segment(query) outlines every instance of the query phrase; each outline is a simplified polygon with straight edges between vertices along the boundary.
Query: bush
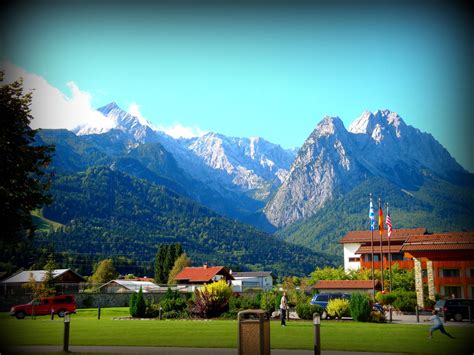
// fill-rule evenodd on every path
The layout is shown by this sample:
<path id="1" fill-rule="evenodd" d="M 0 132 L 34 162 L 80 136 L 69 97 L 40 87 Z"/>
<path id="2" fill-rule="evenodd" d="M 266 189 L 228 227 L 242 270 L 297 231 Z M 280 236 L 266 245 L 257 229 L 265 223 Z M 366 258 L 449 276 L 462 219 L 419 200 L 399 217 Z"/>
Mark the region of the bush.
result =
<path id="1" fill-rule="evenodd" d="M 139 292 L 138 293 L 136 297 L 136 317 L 142 318 L 145 317 L 146 309 L 146 304 L 143 295 L 142 287 L 140 286 Z"/>
<path id="2" fill-rule="evenodd" d="M 364 322 L 368 321 L 371 313 L 371 309 L 370 302 L 368 295 L 363 293 L 353 293 L 351 297 L 350 304 L 350 312 L 351 316 L 355 321 Z"/>
<path id="3" fill-rule="evenodd" d="M 349 300 L 345 299 L 330 299 L 326 308 L 327 314 L 331 317 L 336 317 L 340 319 L 341 318 L 345 316 L 349 316 L 350 315 Z"/>
<path id="4" fill-rule="evenodd" d="M 323 308 L 319 305 L 312 305 L 307 302 L 305 303 L 299 303 L 296 307 L 296 311 L 297 313 L 299 318 L 302 319 L 310 320 L 313 318 L 313 314 L 317 312 L 321 315 L 323 312 Z"/>
<path id="5" fill-rule="evenodd" d="M 145 314 L 145 318 L 155 318 L 159 317 L 159 312 L 160 306 L 159 304 L 151 303 L 152 304 L 147 304 Z"/>
<path id="6" fill-rule="evenodd" d="M 281 296 L 279 297 L 272 292 L 268 292 L 261 293 L 260 306 L 261 309 L 271 313 L 272 312 L 279 307 L 280 299 Z"/>
<path id="7" fill-rule="evenodd" d="M 129 305 L 129 312 L 132 317 L 136 317 L 137 315 L 136 302 L 137 304 L 137 294 L 134 292 L 133 292 L 130 298 Z"/>
<path id="8" fill-rule="evenodd" d="M 259 298 L 255 296 L 234 294 L 230 297 L 229 302 L 229 310 L 235 310 L 254 309 L 258 309 L 260 306 L 260 298 Z"/>
<path id="9" fill-rule="evenodd" d="M 377 302 L 378 302 L 382 305 L 392 305 L 395 301 L 397 298 L 397 294 L 396 292 L 386 293 L 377 292 L 375 298 Z"/>
<path id="10" fill-rule="evenodd" d="M 197 289 L 194 294 L 194 303 L 191 309 L 192 313 L 204 318 L 209 318 L 218 316 L 227 311 L 229 307 L 229 300 L 232 294 L 231 286 L 227 284 L 225 280 L 222 280 L 206 285 L 200 289 Z"/>
<path id="11" fill-rule="evenodd" d="M 393 306 L 397 309 L 404 312 L 414 312 L 417 304 L 416 297 L 416 292 L 411 291 L 407 291 L 399 290 L 394 292 L 395 294 L 396 292 L 396 298 L 394 302 L 393 301 Z"/>

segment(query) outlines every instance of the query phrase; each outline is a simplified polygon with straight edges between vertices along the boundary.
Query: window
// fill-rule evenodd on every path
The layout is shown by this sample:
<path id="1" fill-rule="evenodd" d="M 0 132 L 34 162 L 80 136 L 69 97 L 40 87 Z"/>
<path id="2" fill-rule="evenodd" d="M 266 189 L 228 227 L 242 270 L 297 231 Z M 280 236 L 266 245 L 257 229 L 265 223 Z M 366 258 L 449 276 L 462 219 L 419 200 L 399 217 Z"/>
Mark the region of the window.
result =
<path id="1" fill-rule="evenodd" d="M 474 270 L 472 267 L 470 270 L 470 277 L 474 277 Z"/>
<path id="2" fill-rule="evenodd" d="M 393 253 L 395 254 L 391 254 L 391 260 L 394 261 L 401 261 L 405 260 L 404 255 L 401 253 Z"/>
<path id="3" fill-rule="evenodd" d="M 360 262 L 360 257 L 350 257 L 349 260 L 349 262 Z"/>
<path id="4" fill-rule="evenodd" d="M 422 277 L 427 277 L 428 273 L 427 274 L 427 269 L 422 269 Z"/>
<path id="5" fill-rule="evenodd" d="M 329 298 L 327 294 L 325 295 L 318 295 L 317 300 L 318 301 L 328 301 L 328 297 Z"/>
<path id="6" fill-rule="evenodd" d="M 456 298 L 460 298 L 462 293 L 461 291 L 461 287 L 459 286 L 445 286 L 444 288 L 446 297 Z"/>
<path id="7" fill-rule="evenodd" d="M 371 255 L 371 254 L 367 254 L 364 256 L 364 260 L 367 261 L 371 262 L 370 261 L 372 260 Z M 375 262 L 379 261 L 380 255 L 378 254 L 374 254 L 374 260 Z"/>
<path id="8" fill-rule="evenodd" d="M 460 275 L 460 270 L 458 269 L 442 269 L 442 273 L 441 276 L 444 277 L 459 277 Z"/>

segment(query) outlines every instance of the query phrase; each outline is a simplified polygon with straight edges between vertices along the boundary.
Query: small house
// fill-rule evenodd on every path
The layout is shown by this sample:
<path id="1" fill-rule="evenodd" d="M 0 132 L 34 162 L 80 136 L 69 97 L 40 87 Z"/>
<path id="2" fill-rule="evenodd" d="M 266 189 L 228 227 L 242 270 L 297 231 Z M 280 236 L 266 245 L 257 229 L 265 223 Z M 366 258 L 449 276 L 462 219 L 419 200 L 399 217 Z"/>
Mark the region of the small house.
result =
<path id="1" fill-rule="evenodd" d="M 5 294 L 13 294 L 24 293 L 28 291 L 24 287 L 32 278 L 36 282 L 41 282 L 45 279 L 47 272 L 46 270 L 28 270 L 24 271 L 21 271 L 7 278 L 0 283 Z M 62 293 L 78 293 L 80 284 L 86 281 L 81 275 L 70 269 L 57 269 L 52 271 L 55 287 Z"/>
<path id="2" fill-rule="evenodd" d="M 161 288 L 157 285 L 149 281 L 124 280 L 118 279 L 116 280 L 112 280 L 106 283 L 99 287 L 99 291 L 103 293 L 128 293 L 139 292 L 141 286 L 143 293 L 147 293 L 160 292 Z"/>
<path id="3" fill-rule="evenodd" d="M 224 280 L 230 283 L 234 278 L 231 274 L 225 267 L 221 266 L 207 266 L 206 264 L 201 267 L 185 267 L 181 272 L 176 275 L 175 279 L 178 284 L 203 284 L 215 282 L 223 279 Z"/>
<path id="4" fill-rule="evenodd" d="M 235 278 L 232 280 L 233 292 L 243 292 L 249 289 L 257 289 L 265 291 L 269 291 L 273 288 L 274 276 L 271 271 L 262 271 L 258 272 L 232 272 L 232 276 Z"/>

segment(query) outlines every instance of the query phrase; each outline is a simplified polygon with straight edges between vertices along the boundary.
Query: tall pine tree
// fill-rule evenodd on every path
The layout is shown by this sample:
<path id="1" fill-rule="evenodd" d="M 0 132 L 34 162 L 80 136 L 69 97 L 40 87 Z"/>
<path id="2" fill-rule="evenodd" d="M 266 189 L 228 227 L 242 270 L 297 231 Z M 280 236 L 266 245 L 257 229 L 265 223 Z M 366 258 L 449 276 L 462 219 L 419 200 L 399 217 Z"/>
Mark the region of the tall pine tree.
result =
<path id="1" fill-rule="evenodd" d="M 174 244 L 170 244 L 160 245 L 157 252 L 155 259 L 155 282 L 161 284 L 165 284 L 168 282 L 169 274 L 174 265 L 176 260 L 183 252 L 182 246 L 179 242 Z"/>

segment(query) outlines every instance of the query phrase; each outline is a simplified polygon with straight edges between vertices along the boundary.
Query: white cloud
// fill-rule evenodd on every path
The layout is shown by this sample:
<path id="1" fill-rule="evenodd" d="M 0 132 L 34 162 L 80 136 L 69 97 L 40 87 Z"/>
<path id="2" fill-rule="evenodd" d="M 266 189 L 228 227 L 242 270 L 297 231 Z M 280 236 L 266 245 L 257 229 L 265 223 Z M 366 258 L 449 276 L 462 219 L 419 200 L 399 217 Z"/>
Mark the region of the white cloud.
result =
<path id="1" fill-rule="evenodd" d="M 158 130 L 165 132 L 165 133 L 174 138 L 187 138 L 198 137 L 202 136 L 208 132 L 204 131 L 197 127 L 184 126 L 180 123 L 176 123 L 171 126 L 167 127 L 162 126 L 158 127 Z"/>
<path id="2" fill-rule="evenodd" d="M 9 62 L 2 62 L 1 66 L 5 71 L 5 83 L 9 83 L 23 77 L 25 91 L 32 91 L 33 93 L 31 108 L 33 119 L 31 123 L 31 128 L 61 128 L 72 129 L 76 127 L 85 125 L 103 128 L 110 128 L 114 125 L 110 120 L 94 109 L 91 104 L 91 94 L 80 90 L 76 83 L 72 81 L 68 82 L 67 86 L 71 92 L 69 96 L 66 95 L 58 89 L 50 84 L 42 77 L 36 74 L 26 72 L 25 70 Z"/>
<path id="3" fill-rule="evenodd" d="M 152 124 L 143 116 L 140 110 L 140 106 L 135 102 L 132 102 L 129 106 L 127 110 L 127 112 L 131 114 L 133 116 L 137 117 L 139 121 L 142 125 L 146 125 L 152 128 L 153 128 Z"/>

